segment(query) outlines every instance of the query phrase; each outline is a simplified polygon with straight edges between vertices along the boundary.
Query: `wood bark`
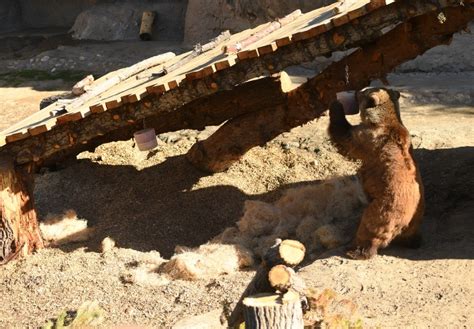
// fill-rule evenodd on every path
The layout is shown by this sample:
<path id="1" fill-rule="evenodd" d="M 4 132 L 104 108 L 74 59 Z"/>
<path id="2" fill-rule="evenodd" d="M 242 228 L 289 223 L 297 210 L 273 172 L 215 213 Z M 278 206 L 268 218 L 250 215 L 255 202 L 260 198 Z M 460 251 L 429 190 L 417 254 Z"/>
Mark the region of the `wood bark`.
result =
<path id="1" fill-rule="evenodd" d="M 245 329 L 272 329 L 276 328 L 287 329 L 304 329 L 303 314 L 299 295 L 297 293 L 289 292 L 283 295 L 277 294 L 267 294 L 252 296 L 247 298 L 243 301 L 244 307 Z"/>
<path id="2" fill-rule="evenodd" d="M 344 90 L 359 90 L 369 85 L 372 80 L 383 78 L 397 66 L 402 63 L 414 58 L 437 45 L 450 43 L 453 34 L 474 18 L 474 12 L 472 8 L 458 8 L 445 8 L 445 15 L 451 18 L 442 24 L 438 21 L 438 12 L 433 12 L 411 19 L 407 22 L 399 25 L 373 43 L 363 47 L 338 62 L 333 63 L 320 74 L 288 93 L 285 101 L 277 106 L 263 108 L 259 111 L 246 114 L 231 119 L 206 140 L 197 143 L 188 152 L 187 157 L 193 165 L 207 172 L 218 172 L 226 170 L 231 164 L 238 160 L 250 149 L 256 146 L 262 146 L 280 134 L 321 116 L 337 93 Z M 346 80 L 346 73 L 350 74 Z"/>
<path id="3" fill-rule="evenodd" d="M 42 239 L 39 231 L 36 213 L 32 195 L 33 178 L 19 169 L 13 166 L 13 160 L 6 158 L 0 158 L 0 265 L 6 263 L 11 260 L 31 253 L 35 250 L 43 247 Z"/>

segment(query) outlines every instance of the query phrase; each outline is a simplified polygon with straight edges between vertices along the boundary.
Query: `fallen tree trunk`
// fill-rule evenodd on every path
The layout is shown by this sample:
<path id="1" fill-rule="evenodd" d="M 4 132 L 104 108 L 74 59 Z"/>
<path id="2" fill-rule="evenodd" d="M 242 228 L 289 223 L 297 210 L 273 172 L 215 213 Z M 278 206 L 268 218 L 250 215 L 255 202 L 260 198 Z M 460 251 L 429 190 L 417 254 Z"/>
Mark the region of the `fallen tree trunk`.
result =
<path id="1" fill-rule="evenodd" d="M 471 7 L 461 8 L 450 7 L 443 10 L 448 20 L 441 24 L 437 11 L 413 18 L 406 22 L 399 25 L 373 43 L 363 47 L 338 62 L 333 63 L 320 74 L 289 93 L 285 99 L 277 106 L 267 107 L 255 112 L 242 115 L 231 119 L 206 140 L 196 143 L 188 152 L 187 157 L 192 164 L 205 171 L 212 172 L 218 172 L 226 170 L 231 164 L 238 160 L 250 149 L 256 146 L 262 146 L 280 134 L 321 116 L 337 93 L 344 90 L 359 90 L 369 85 L 372 80 L 383 78 L 397 66 L 404 62 L 412 59 L 438 45 L 449 44 L 452 38 L 452 34 L 459 30 L 460 26 L 466 27 L 469 21 L 474 18 L 474 11 Z"/>
<path id="2" fill-rule="evenodd" d="M 36 213 L 33 201 L 32 193 L 33 177 L 28 173 L 24 173 L 19 169 L 14 167 L 12 159 L 2 158 L 0 160 L 0 265 L 4 264 L 13 259 L 29 254 L 35 250 L 43 247 L 42 239 L 39 231 Z"/>

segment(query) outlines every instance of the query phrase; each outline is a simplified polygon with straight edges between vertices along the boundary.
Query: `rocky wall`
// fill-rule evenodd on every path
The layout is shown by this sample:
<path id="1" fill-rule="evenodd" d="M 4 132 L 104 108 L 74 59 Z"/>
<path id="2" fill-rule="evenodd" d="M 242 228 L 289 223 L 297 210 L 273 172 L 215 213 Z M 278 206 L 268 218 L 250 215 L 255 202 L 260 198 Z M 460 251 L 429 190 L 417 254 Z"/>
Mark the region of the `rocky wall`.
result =
<path id="1" fill-rule="evenodd" d="M 233 33 L 250 28 L 276 18 L 281 17 L 297 9 L 306 12 L 334 2 L 336 0 L 294 0 L 290 1 L 284 0 L 189 0 L 186 15 L 184 33 L 184 41 L 187 45 L 205 41 L 217 35 L 223 30 L 229 30 Z"/>

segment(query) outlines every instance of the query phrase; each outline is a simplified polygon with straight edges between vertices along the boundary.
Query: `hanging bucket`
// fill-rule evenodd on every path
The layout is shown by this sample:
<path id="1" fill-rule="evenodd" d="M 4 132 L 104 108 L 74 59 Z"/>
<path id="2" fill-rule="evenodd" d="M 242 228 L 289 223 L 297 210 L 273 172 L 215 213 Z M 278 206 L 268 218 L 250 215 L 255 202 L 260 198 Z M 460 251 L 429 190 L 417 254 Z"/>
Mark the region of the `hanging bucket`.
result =
<path id="1" fill-rule="evenodd" d="M 142 151 L 146 151 L 150 150 L 158 146 L 155 130 L 152 128 L 148 128 L 135 132 L 134 134 L 134 138 L 139 150 Z"/>
<path id="2" fill-rule="evenodd" d="M 353 115 L 358 113 L 359 112 L 358 103 L 356 99 L 355 92 L 356 91 L 344 91 L 336 94 L 336 97 L 338 101 L 342 104 L 344 109 L 344 113 L 348 115 Z"/>

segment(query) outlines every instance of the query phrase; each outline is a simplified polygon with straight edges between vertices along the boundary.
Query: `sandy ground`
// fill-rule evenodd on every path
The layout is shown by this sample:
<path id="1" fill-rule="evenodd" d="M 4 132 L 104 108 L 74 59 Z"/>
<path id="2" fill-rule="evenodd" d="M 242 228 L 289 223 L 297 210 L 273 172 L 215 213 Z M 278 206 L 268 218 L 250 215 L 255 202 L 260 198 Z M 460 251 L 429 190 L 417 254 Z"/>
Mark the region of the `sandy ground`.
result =
<path id="1" fill-rule="evenodd" d="M 354 173 L 356 165 L 341 158 L 328 143 L 326 134 L 327 118 L 323 118 L 284 134 L 264 147 L 254 149 L 225 173 L 206 176 L 189 165 L 183 155 L 196 139 L 206 138 L 215 127 L 201 132 L 183 131 L 162 136 L 158 151 L 145 155 L 134 149 L 132 141 L 112 143 L 100 146 L 94 153 L 87 152 L 80 155 L 79 160 L 62 170 L 38 175 L 35 195 L 40 217 L 73 209 L 96 230 L 91 240 L 41 251 L 24 260 L 13 262 L 0 269 L 0 328 L 37 327 L 64 309 L 75 309 L 84 301 L 97 300 L 106 311 L 106 326 L 128 323 L 157 327 L 169 326 L 181 318 L 214 310 L 235 301 L 253 275 L 252 270 L 195 282 L 176 281 L 154 286 L 124 283 L 121 275 L 155 250 L 168 259 L 177 245 L 198 246 L 239 220 L 244 200 L 275 200 L 285 189 L 303 184 L 312 184 L 327 177 Z M 469 328 L 474 326 L 474 285 L 472 279 L 474 248 L 473 230 L 474 200 L 472 193 L 474 186 L 474 107 L 448 104 L 438 101 L 451 93 L 467 97 L 472 93 L 471 76 L 461 75 L 444 76 L 399 74 L 390 78 L 402 92 L 403 118 L 412 135 L 416 157 L 421 167 L 427 195 L 427 212 L 423 227 L 424 245 L 418 250 L 389 248 L 371 261 L 355 261 L 344 258 L 340 250 L 332 250 L 315 260 L 308 260 L 301 271 L 308 284 L 317 289 L 330 288 L 358 304 L 365 327 Z M 20 89 L 0 88 L 0 95 L 4 101 L 1 106 L 1 122 L 4 126 L 30 113 L 45 93 L 26 88 Z M 106 235 L 113 238 L 119 248 L 105 256 L 99 252 L 99 244 Z M 421 98 L 425 101 L 423 106 L 414 106 Z"/>

